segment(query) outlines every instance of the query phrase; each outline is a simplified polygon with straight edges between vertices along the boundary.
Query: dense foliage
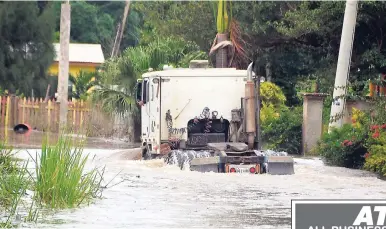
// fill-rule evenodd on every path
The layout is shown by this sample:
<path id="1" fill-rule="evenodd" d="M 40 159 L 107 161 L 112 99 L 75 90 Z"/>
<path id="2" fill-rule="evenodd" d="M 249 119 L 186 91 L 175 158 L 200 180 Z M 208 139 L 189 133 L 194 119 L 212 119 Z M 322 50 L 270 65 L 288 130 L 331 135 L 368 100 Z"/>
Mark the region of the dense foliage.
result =
<path id="1" fill-rule="evenodd" d="M 386 177 L 386 108 L 385 110 L 386 104 L 386 100 L 383 98 L 376 100 L 373 107 L 375 107 L 370 111 L 369 115 L 371 118 L 372 122 L 369 129 L 369 137 L 366 142 L 366 146 L 368 150 L 365 156 L 366 157 L 366 161 L 364 165 L 364 168 L 371 171 L 379 173 L 382 176 Z"/>
<path id="2" fill-rule="evenodd" d="M 34 92 L 35 96 L 43 96 L 49 79 L 46 73 L 47 68 L 51 65 L 53 56 L 54 55 L 52 42 L 54 31 L 54 12 L 52 7 L 52 3 L 44 3 L 32 1 L 30 2 L 7 2 L 0 2 L 0 87 L 7 90 L 12 93 L 30 95 Z"/>
<path id="3" fill-rule="evenodd" d="M 302 132 L 302 106 L 292 108 L 282 107 L 276 114 L 278 115 L 268 115 L 262 122 L 262 139 L 264 146 L 264 148 L 279 151 L 284 151 L 291 154 L 301 154 Z"/>
<path id="4" fill-rule="evenodd" d="M 386 110 L 385 112 L 386 100 L 383 98 L 377 98 L 372 101 L 372 108 L 367 111 L 360 111 L 353 108 L 353 116 L 351 124 L 345 124 L 341 129 L 335 129 L 329 133 L 325 133 L 323 137 L 319 142 L 317 147 L 313 150 L 324 158 L 329 165 L 342 166 L 352 168 L 361 168 L 379 173 L 380 175 L 385 176 L 386 174 Z"/>
<path id="5" fill-rule="evenodd" d="M 260 93 L 262 102 L 261 113 L 261 118 L 262 140 L 265 148 L 281 151 L 285 151 L 292 154 L 301 154 L 302 120 L 302 106 L 294 107 L 288 107 L 285 105 L 286 99 L 282 90 L 276 85 L 270 82 L 265 82 L 261 84 Z"/>
<path id="6" fill-rule="evenodd" d="M 246 48 L 250 57 L 257 61 L 259 73 L 282 87 L 287 99 L 287 104 L 291 105 L 300 102 L 296 95 L 295 86 L 297 82 L 307 79 L 317 79 L 320 85 L 318 89 L 322 92 L 332 93 L 334 79 L 343 21 L 345 2 L 334 1 L 306 2 L 251 2 L 236 1 L 231 3 L 233 18 L 237 19 L 242 29 L 244 41 L 247 41 Z M 143 39 L 149 40 L 154 34 L 161 35 L 174 34 L 196 42 L 204 51 L 208 51 L 216 33 L 216 16 L 212 2 L 157 1 L 159 2 L 142 2 L 133 5 L 138 9 L 149 19 L 145 21 L 146 26 L 142 31 Z M 356 82 L 371 78 L 376 78 L 380 68 L 385 63 L 382 31 L 385 31 L 386 24 L 383 15 L 385 8 L 383 2 L 368 1 L 359 3 L 357 24 L 351 71 L 350 82 Z M 353 86 L 354 92 L 359 92 L 364 89 L 364 85 Z"/>
<path id="7" fill-rule="evenodd" d="M 335 129 L 329 133 L 325 133 L 316 150 L 320 155 L 324 157 L 326 163 L 330 165 L 340 166 L 352 168 L 361 168 L 364 162 L 363 156 L 367 151 L 364 146 L 364 142 L 367 136 L 367 132 L 365 128 L 355 128 L 350 124 L 346 124 L 341 128 Z"/>
<path id="8" fill-rule="evenodd" d="M 249 57 L 257 62 L 259 73 L 282 88 L 287 98 L 287 104 L 292 105 L 300 102 L 295 89 L 298 82 L 308 79 L 318 79 L 321 92 L 332 93 L 332 89 L 344 12 L 344 2 L 252 2 L 235 1 L 227 4 L 231 11 L 228 16 L 236 19 L 240 26 L 241 30 L 239 35 L 247 42 L 243 44 Z M 44 94 L 47 85 L 45 73 L 52 59 L 52 49 L 50 43 L 58 40 L 59 30 L 60 2 L 46 2 L 24 2 L 20 3 L 6 2 L 0 4 L 3 45 L 10 44 L 21 46 L 33 41 L 37 46 L 39 42 L 47 47 L 39 49 L 33 67 L 24 60 L 16 60 L 16 55 L 10 55 L 9 49 L 1 48 L 5 60 L 0 61 L 4 65 L 0 78 L 3 82 L 1 86 L 14 92 L 18 89 L 24 93 L 31 94 L 32 80 L 39 83 L 34 93 Z M 217 33 L 217 2 L 187 1 L 156 1 L 154 2 L 132 2 L 122 40 L 121 51 L 139 44 L 148 45 L 157 37 L 175 36 L 196 43 L 201 51 L 208 52 Z M 359 3 L 357 24 L 351 71 L 350 82 L 363 81 L 368 78 L 376 78 L 380 68 L 385 64 L 384 52 L 385 52 L 383 32 L 386 26 L 384 17 L 385 5 L 381 2 L 368 1 Z M 101 43 L 107 59 L 110 55 L 116 34 L 118 24 L 121 20 L 125 2 L 89 1 L 70 2 L 72 7 L 71 42 Z M 353 92 L 359 92 L 364 89 L 364 84 L 353 86 Z"/>

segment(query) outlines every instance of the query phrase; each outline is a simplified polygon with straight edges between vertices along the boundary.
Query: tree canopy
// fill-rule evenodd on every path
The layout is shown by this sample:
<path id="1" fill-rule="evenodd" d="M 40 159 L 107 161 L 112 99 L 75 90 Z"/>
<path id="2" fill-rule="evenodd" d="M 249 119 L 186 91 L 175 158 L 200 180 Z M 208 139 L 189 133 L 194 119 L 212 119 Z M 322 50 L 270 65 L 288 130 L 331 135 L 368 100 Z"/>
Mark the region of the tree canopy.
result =
<path id="1" fill-rule="evenodd" d="M 2 88 L 8 90 L 12 93 L 16 92 L 31 95 L 33 88 L 35 93 L 39 93 L 47 80 L 46 70 L 51 63 L 54 55 L 52 42 L 55 25 L 53 20 L 54 16 L 51 3 L 47 2 L 7 2 L 0 2 L 0 84 Z"/>
<path id="2" fill-rule="evenodd" d="M 297 101 L 295 86 L 298 82 L 308 79 L 316 79 L 320 82 L 322 91 L 331 93 L 336 69 L 344 13 L 345 3 L 337 1 L 287 2 L 235 1 L 226 4 L 230 11 L 229 15 L 238 22 L 240 30 L 237 36 L 244 41 L 243 45 L 250 59 L 256 61 L 257 71 L 271 81 L 282 87 L 287 98 L 287 103 L 294 105 Z M 46 71 L 52 60 L 53 55 L 51 43 L 58 40 L 60 21 L 60 2 L 39 2 L 18 3 L 4 2 L 0 4 L 1 32 L 0 78 L 3 82 L 1 86 L 12 91 L 18 90 L 25 93 L 30 93 L 33 82 L 44 81 Z M 154 1 L 152 2 L 132 2 L 126 24 L 120 49 L 121 55 L 128 48 L 140 45 L 144 47 L 153 43 L 158 39 L 172 37 L 197 45 L 200 51 L 208 53 L 212 45 L 217 32 L 216 15 L 217 3 L 208 1 Z M 370 78 L 376 78 L 386 61 L 385 56 L 384 33 L 386 29 L 385 6 L 382 2 L 374 1 L 359 2 L 357 23 L 352 58 L 350 82 L 357 84 Z M 102 44 L 105 58 L 109 58 L 116 34 L 118 24 L 122 19 L 125 2 L 91 1 L 76 1 L 71 3 L 72 14 L 71 31 L 71 42 Z M 33 62 L 22 57 L 22 48 L 28 43 L 31 50 L 35 50 Z M 363 85 L 357 85 L 354 90 L 363 91 Z M 22 3 L 24 7 L 17 7 Z"/>

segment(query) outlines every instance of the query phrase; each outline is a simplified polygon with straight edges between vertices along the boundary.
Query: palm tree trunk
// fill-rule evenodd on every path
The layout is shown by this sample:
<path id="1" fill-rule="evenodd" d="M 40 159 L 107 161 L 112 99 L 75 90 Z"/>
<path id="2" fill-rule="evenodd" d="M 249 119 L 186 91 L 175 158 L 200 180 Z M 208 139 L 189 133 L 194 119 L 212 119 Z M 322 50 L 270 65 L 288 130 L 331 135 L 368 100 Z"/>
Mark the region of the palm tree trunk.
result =
<path id="1" fill-rule="evenodd" d="M 228 58 L 227 53 L 228 55 L 227 48 L 228 47 L 222 47 L 224 48 L 219 48 L 219 49 L 216 54 L 216 68 L 227 68 L 228 66 Z M 227 41 L 228 39 L 228 35 L 226 34 L 218 34 L 217 37 L 217 42 L 218 44 L 224 41 Z"/>

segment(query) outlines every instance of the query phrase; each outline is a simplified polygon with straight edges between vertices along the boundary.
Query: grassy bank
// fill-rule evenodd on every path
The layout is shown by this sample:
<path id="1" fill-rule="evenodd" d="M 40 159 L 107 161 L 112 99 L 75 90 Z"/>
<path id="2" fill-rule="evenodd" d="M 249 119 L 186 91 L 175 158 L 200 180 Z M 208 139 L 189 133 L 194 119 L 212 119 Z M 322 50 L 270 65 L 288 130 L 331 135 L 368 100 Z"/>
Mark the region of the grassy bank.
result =
<path id="1" fill-rule="evenodd" d="M 86 172 L 86 162 L 89 155 L 83 155 L 83 145 L 81 141 L 76 141 L 69 137 L 65 137 L 61 136 L 55 145 L 49 146 L 45 140 L 42 144 L 41 155 L 30 156 L 32 160 L 25 161 L 17 160 L 13 152 L 12 148 L 7 147 L 4 143 L 0 143 L 0 213 L 0 228 L 16 226 L 17 222 L 36 221 L 39 215 L 38 210 L 44 208 L 52 209 L 75 208 L 88 203 L 97 197 L 101 187 L 102 176 L 96 168 L 90 170 Z M 33 161 L 35 164 L 35 171 L 29 171 L 27 165 Z M 23 215 L 17 215 L 20 210 L 28 213 Z M 33 195 L 26 196 L 27 189 L 31 191 Z"/>

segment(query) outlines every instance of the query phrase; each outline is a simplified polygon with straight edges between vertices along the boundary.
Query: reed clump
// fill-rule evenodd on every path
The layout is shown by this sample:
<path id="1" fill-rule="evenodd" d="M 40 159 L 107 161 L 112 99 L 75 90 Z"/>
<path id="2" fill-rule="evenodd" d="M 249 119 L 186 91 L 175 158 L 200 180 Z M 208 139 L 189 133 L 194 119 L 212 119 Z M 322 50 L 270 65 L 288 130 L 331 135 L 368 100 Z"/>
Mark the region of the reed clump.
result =
<path id="1" fill-rule="evenodd" d="M 101 188 L 100 184 L 102 180 L 102 177 L 96 168 L 86 172 L 86 163 L 89 155 L 83 155 L 83 142 L 75 140 L 69 137 L 61 135 L 56 144 L 50 147 L 45 140 L 42 145 L 42 151 L 40 157 L 37 154 L 36 169 L 35 193 L 41 202 L 51 208 L 69 208 L 76 207 L 91 200 L 96 197 Z"/>
<path id="2" fill-rule="evenodd" d="M 29 188 L 32 183 L 27 169 L 28 162 L 24 162 L 18 165 L 18 160 L 16 160 L 12 152 L 12 148 L 6 146 L 5 142 L 0 142 L 0 213 L 0 228 L 14 227 L 14 219 L 18 207 L 22 201 L 22 197 L 25 195 L 27 188 Z"/>

